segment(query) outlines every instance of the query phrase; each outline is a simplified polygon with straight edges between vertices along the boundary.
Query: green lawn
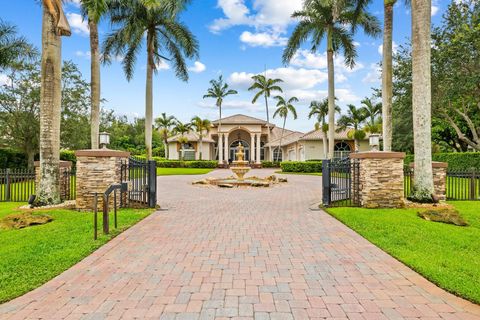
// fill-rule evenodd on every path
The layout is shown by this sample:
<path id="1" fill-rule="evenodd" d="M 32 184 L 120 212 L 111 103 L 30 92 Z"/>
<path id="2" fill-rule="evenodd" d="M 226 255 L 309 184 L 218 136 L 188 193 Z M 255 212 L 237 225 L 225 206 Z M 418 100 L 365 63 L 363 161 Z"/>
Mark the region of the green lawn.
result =
<path id="1" fill-rule="evenodd" d="M 10 300 L 35 288 L 46 282 L 81 260 L 119 233 L 149 215 L 154 210 L 148 209 L 121 209 L 118 213 L 118 230 L 113 229 L 113 216 L 111 220 L 111 236 L 106 236 L 100 231 L 98 240 L 93 240 L 93 213 L 78 212 L 70 210 L 59 209 L 53 210 L 41 210 L 55 219 L 48 224 L 17 230 L 0 230 L 0 303 Z M 19 210 L 14 209 L 23 204 L 10 202 L 8 203 L 0 203 L 0 219 Z M 99 230 L 101 229 L 101 220 L 99 214 Z"/>
<path id="2" fill-rule="evenodd" d="M 322 176 L 322 173 L 320 172 L 313 172 L 309 173 L 301 172 L 290 172 L 276 171 L 275 173 L 279 174 L 292 175 L 307 175 L 318 176 Z"/>
<path id="3" fill-rule="evenodd" d="M 201 175 L 209 173 L 215 169 L 205 168 L 157 168 L 157 176 L 181 175 Z"/>
<path id="4" fill-rule="evenodd" d="M 470 225 L 466 227 L 462 227 L 426 221 L 416 216 L 417 209 L 374 209 L 352 208 L 328 208 L 329 213 L 379 247 L 441 287 L 459 296 L 463 297 L 476 303 L 480 303 L 480 202 L 465 201 L 461 202 L 451 202 Z"/>

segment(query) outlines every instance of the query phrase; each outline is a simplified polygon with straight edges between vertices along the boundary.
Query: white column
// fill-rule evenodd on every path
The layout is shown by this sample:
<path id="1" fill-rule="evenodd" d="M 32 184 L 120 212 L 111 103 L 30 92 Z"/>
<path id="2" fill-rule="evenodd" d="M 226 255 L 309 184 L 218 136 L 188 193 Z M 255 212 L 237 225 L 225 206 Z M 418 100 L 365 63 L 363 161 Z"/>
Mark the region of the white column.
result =
<path id="1" fill-rule="evenodd" d="M 250 151 L 250 162 L 253 163 L 255 162 L 255 156 L 256 152 L 255 147 L 255 135 L 252 133 L 250 133 L 251 138 Z"/>
<path id="2" fill-rule="evenodd" d="M 218 148 L 219 164 L 222 164 L 223 162 L 223 135 L 219 133 L 218 134 Z"/>
<path id="3" fill-rule="evenodd" d="M 257 164 L 261 164 L 261 155 L 260 150 L 261 152 L 261 133 L 257 133 L 256 138 L 257 138 L 256 155 L 256 162 Z"/>
<path id="4" fill-rule="evenodd" d="M 224 133 L 225 139 L 225 145 L 224 150 L 225 154 L 224 159 L 227 164 L 228 164 L 229 158 L 229 135 L 227 132 L 225 135 Z"/>

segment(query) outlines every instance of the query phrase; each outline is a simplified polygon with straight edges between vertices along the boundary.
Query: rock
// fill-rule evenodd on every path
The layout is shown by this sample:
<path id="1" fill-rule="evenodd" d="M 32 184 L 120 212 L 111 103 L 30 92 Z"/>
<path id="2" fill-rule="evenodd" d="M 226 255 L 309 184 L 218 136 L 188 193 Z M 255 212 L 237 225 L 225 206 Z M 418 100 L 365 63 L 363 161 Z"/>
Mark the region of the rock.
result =
<path id="1" fill-rule="evenodd" d="M 266 182 L 262 182 L 258 181 L 260 182 L 255 182 L 250 185 L 253 187 L 269 187 L 270 185 L 270 183 Z"/>
<path id="2" fill-rule="evenodd" d="M 204 185 L 208 184 L 208 181 L 204 180 L 196 180 L 198 181 L 194 181 L 193 180 L 192 185 Z"/>
<path id="3" fill-rule="evenodd" d="M 278 182 L 283 183 L 287 183 L 288 181 L 288 179 L 286 178 L 280 178 L 279 177 Z"/>
<path id="4" fill-rule="evenodd" d="M 274 175 L 270 175 L 272 176 L 269 176 L 265 179 L 269 181 L 275 182 L 277 181 L 277 177 Z"/>
<path id="5" fill-rule="evenodd" d="M 26 213 L 12 214 L 4 217 L 0 222 L 1 226 L 7 229 L 20 229 L 31 226 L 45 224 L 53 220 L 53 218 L 46 214 L 32 214 L 32 212 L 24 212 Z"/>
<path id="6" fill-rule="evenodd" d="M 443 209 L 431 210 L 421 211 L 416 214 L 427 221 L 440 222 L 449 224 L 453 224 L 459 226 L 466 226 L 468 225 L 464 219 L 460 216 L 459 212 L 455 209 Z"/>
<path id="7" fill-rule="evenodd" d="M 218 187 L 225 188 L 233 188 L 234 186 L 235 185 L 224 183 L 220 184 L 219 183 Z"/>

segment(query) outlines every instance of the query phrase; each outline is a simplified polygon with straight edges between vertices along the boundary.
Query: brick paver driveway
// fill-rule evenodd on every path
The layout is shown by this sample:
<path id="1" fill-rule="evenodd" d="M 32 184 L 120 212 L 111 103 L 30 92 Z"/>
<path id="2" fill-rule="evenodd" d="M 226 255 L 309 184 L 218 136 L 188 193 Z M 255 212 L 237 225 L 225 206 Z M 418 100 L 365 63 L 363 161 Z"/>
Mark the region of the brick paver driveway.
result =
<path id="1" fill-rule="evenodd" d="M 309 205 L 320 198 L 320 178 L 309 176 L 289 176 L 290 184 L 268 189 L 221 189 L 191 186 L 189 182 L 196 177 L 160 177 L 160 202 L 170 210 L 154 214 L 112 241 L 86 259 L 40 288 L 0 307 L 0 318 L 87 319 L 149 318 L 154 319 L 219 319 L 227 318 L 250 319 L 348 319 L 479 319 L 480 308 L 444 292 L 392 258 L 325 213 L 308 209 Z M 227 175 L 226 171 L 215 171 L 213 175 Z M 254 174 L 266 175 L 272 171 L 265 170 Z"/>

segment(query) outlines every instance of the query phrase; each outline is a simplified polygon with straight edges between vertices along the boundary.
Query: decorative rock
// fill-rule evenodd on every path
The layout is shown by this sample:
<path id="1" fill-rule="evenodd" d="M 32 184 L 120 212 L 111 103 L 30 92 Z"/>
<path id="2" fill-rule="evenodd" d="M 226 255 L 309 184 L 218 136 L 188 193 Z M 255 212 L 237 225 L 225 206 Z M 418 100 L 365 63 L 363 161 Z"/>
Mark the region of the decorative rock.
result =
<path id="1" fill-rule="evenodd" d="M 260 182 L 255 182 L 251 183 L 251 186 L 254 187 L 269 187 L 270 185 L 271 184 L 267 182 L 263 182 L 259 181 Z"/>
<path id="2" fill-rule="evenodd" d="M 288 181 L 288 179 L 286 178 L 280 178 L 279 177 L 278 182 L 283 183 L 287 183 Z"/>
<path id="3" fill-rule="evenodd" d="M 45 224 L 53 220 L 53 218 L 46 214 L 32 214 L 32 212 L 26 212 L 22 213 L 9 215 L 3 218 L 0 222 L 0 226 L 7 229 L 20 229 L 31 226 Z"/>
<path id="4" fill-rule="evenodd" d="M 274 175 L 270 175 L 272 176 L 269 176 L 265 179 L 269 181 L 275 182 L 277 181 L 277 177 Z"/>
<path id="5" fill-rule="evenodd" d="M 194 181 L 193 180 L 192 185 L 204 185 L 208 184 L 208 181 L 204 180 L 196 180 L 198 181 Z"/>
<path id="6" fill-rule="evenodd" d="M 223 183 L 225 184 L 219 184 L 218 186 L 222 188 L 232 188 L 235 186 L 231 184 Z"/>

